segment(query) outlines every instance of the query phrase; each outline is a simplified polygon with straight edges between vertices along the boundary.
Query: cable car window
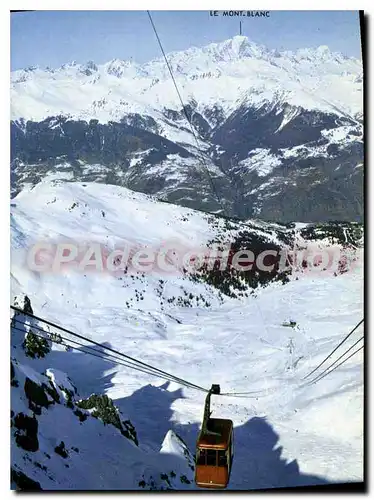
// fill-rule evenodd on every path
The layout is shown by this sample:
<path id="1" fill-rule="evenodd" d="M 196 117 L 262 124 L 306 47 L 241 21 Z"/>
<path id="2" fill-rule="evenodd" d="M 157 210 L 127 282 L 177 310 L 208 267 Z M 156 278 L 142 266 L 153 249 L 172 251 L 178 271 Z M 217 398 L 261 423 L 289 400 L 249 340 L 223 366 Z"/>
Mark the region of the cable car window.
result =
<path id="1" fill-rule="evenodd" d="M 203 449 L 199 449 L 198 451 L 197 462 L 198 465 L 206 465 L 206 460 L 207 450 Z"/>
<path id="2" fill-rule="evenodd" d="M 227 466 L 227 460 L 226 451 L 222 450 L 221 450 L 219 451 L 218 452 L 218 466 Z"/>
<path id="3" fill-rule="evenodd" d="M 217 465 L 217 454 L 216 450 L 207 450 L 207 465 Z"/>

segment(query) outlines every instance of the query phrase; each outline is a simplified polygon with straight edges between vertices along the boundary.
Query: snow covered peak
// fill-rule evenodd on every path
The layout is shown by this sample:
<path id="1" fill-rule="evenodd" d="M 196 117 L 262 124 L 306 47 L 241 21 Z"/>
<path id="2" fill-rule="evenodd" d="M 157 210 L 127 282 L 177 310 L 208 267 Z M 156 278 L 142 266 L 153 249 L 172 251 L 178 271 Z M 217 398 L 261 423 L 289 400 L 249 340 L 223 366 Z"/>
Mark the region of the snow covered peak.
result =
<path id="1" fill-rule="evenodd" d="M 240 47 L 241 46 L 247 42 L 248 42 L 248 37 L 247 37 L 243 35 L 235 35 L 231 40 L 232 45 Z"/>
<path id="2" fill-rule="evenodd" d="M 358 77 L 362 72 L 362 62 L 333 52 L 326 46 L 288 51 L 271 50 L 243 36 L 235 36 L 230 39 L 217 43 L 211 43 L 203 47 L 192 47 L 183 51 L 168 53 L 167 58 L 184 97 L 188 100 L 194 99 L 201 107 L 217 105 L 227 113 L 247 94 L 250 103 L 257 105 L 265 102 L 272 102 L 279 93 L 286 95 L 288 104 L 308 108 L 354 116 L 362 111 L 362 82 Z M 121 119 L 128 113 L 140 112 L 157 118 L 159 112 L 164 108 L 179 110 L 180 105 L 164 57 L 160 57 L 144 64 L 138 64 L 131 60 L 114 59 L 104 64 L 98 65 L 91 61 L 85 64 L 69 63 L 56 70 L 20 70 L 12 73 L 12 120 L 23 118 L 39 121 L 51 116 L 63 114 L 80 119 L 96 118 L 103 122 Z M 84 92 L 79 91 L 84 84 Z M 96 102 L 102 103 L 98 109 Z"/>
<path id="3" fill-rule="evenodd" d="M 232 54 L 238 58 L 266 58 L 269 53 L 268 49 L 264 46 L 258 44 L 250 40 L 245 36 L 236 36 L 227 41 L 230 48 Z"/>
<path id="4" fill-rule="evenodd" d="M 233 38 L 220 42 L 211 43 L 203 47 L 192 47 L 184 51 L 174 52 L 167 55 L 170 62 L 174 65 L 178 65 L 183 68 L 183 72 L 188 74 L 191 71 L 198 69 L 206 68 L 215 69 L 211 67 L 217 63 L 228 63 L 242 59 L 249 58 L 259 59 L 262 58 L 266 59 L 270 53 L 268 49 L 250 40 L 245 36 L 234 36 Z M 160 61 L 162 59 L 156 59 L 153 63 Z"/>
<path id="5" fill-rule="evenodd" d="M 325 45 L 322 45 L 320 46 L 316 49 L 317 53 L 322 54 L 326 54 L 330 53 L 330 51 L 329 47 Z"/>
<path id="6" fill-rule="evenodd" d="M 63 70 L 64 70 L 76 67 L 78 66 L 78 63 L 74 60 L 72 61 L 64 64 L 58 69 Z"/>
<path id="7" fill-rule="evenodd" d="M 86 64 L 81 66 L 80 71 L 82 73 L 86 75 L 87 76 L 89 76 L 98 71 L 98 67 L 96 65 L 93 61 L 88 61 Z"/>
<path id="8" fill-rule="evenodd" d="M 129 67 L 130 67 L 132 62 L 119 59 L 113 59 L 104 65 L 105 70 L 106 69 L 107 74 L 113 75 L 119 78 L 121 78 Z"/>
<path id="9" fill-rule="evenodd" d="M 343 64 L 350 59 L 339 52 L 332 52 L 329 47 L 325 45 L 322 45 L 316 48 L 303 48 L 299 49 L 294 52 L 288 51 L 281 52 L 281 56 L 289 59 L 299 63 L 302 62 L 307 62 L 315 64 L 331 63 L 334 64 Z"/>
<path id="10" fill-rule="evenodd" d="M 131 60 L 123 60 L 116 58 L 101 66 L 102 72 L 109 75 L 113 76 L 119 79 L 127 78 L 131 79 L 148 76 L 146 71 L 144 71 L 143 67 L 139 65 Z"/>
<path id="11" fill-rule="evenodd" d="M 326 62 L 343 63 L 349 58 L 340 53 L 332 52 L 328 46 L 322 45 L 316 48 L 301 48 L 295 51 L 286 50 L 280 51 L 275 49 L 271 50 L 265 46 L 257 43 L 245 36 L 237 35 L 230 39 L 219 42 L 211 43 L 201 48 L 193 47 L 184 51 L 174 52 L 168 54 L 168 59 L 174 63 L 177 61 L 185 67 L 194 63 L 201 64 L 202 60 L 208 61 L 208 64 L 230 62 L 246 59 L 254 59 L 267 61 L 271 61 L 278 58 L 282 58 L 286 61 L 291 61 L 296 64 L 306 60 L 317 64 Z M 156 60 L 158 62 L 161 58 Z"/>
<path id="12" fill-rule="evenodd" d="M 24 69 L 25 72 L 32 72 L 38 69 L 39 69 L 39 67 L 34 65 L 32 65 Z"/>

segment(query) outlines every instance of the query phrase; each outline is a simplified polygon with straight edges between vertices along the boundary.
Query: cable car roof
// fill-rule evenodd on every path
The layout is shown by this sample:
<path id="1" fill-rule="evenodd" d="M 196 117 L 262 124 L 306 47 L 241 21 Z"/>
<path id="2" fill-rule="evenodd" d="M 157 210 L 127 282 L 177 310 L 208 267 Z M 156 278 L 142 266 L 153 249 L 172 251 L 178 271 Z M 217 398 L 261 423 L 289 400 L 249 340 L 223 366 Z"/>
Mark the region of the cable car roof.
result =
<path id="1" fill-rule="evenodd" d="M 228 447 L 230 437 L 233 427 L 233 421 L 228 419 L 221 419 L 209 418 L 209 429 L 213 432 L 220 433 L 219 436 L 213 434 L 205 433 L 201 431 L 196 445 L 200 448 L 223 450 L 227 449 Z"/>

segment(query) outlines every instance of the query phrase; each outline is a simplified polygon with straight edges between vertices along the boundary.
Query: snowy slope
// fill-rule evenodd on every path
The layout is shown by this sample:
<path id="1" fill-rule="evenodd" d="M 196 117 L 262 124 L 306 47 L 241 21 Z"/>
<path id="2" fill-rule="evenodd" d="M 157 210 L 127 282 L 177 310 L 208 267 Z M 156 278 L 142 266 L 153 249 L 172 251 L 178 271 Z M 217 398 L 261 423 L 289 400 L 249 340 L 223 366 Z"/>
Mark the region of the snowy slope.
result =
<path id="1" fill-rule="evenodd" d="M 310 110 L 317 110 L 352 117 L 362 112 L 362 82 L 358 77 L 362 71 L 361 61 L 332 52 L 325 46 L 314 49 L 301 49 L 295 52 L 286 51 L 282 52 L 268 50 L 243 36 L 237 36 L 232 39 L 202 47 L 169 54 L 168 58 L 185 103 L 194 100 L 199 104 L 197 110 L 204 116 L 204 110 L 218 104 L 225 116 L 229 115 L 239 102 L 260 108 L 265 102 L 284 103 Z M 142 65 L 126 61 L 114 60 L 102 65 L 96 65 L 91 61 L 85 65 L 73 63 L 54 69 L 30 68 L 13 72 L 11 79 L 12 119 L 40 121 L 50 116 L 65 115 L 75 119 L 87 120 L 94 118 L 105 124 L 110 120 L 118 121 L 127 113 L 138 113 L 160 119 L 160 112 L 165 108 L 180 111 L 180 102 L 164 60 L 160 58 Z"/>
<path id="2" fill-rule="evenodd" d="M 25 250 L 33 243 L 47 239 L 109 242 L 113 246 L 117 241 L 128 240 L 150 245 L 177 240 L 188 247 L 206 243 L 225 230 L 229 238 L 233 231 L 220 220 L 212 224 L 212 217 L 180 207 L 157 202 L 150 197 L 114 186 L 44 182 L 19 194 L 12 202 L 11 217 L 12 241 L 12 295 L 26 294 L 30 297 L 34 313 L 204 387 L 219 383 L 223 392 L 257 392 L 247 397 L 217 397 L 212 400 L 213 415 L 233 419 L 235 428 L 235 458 L 229 489 L 251 489 L 363 480 L 363 378 L 362 355 L 358 354 L 316 385 L 308 386 L 302 380 L 362 318 L 362 258 L 350 272 L 335 276 L 330 273 L 299 273 L 284 285 L 278 282 L 240 298 L 222 297 L 214 287 L 181 275 L 164 277 L 161 291 L 158 276 L 112 276 L 66 270 L 62 275 L 31 272 L 25 268 Z M 184 440 L 192 454 L 203 411 L 204 394 L 119 366 L 114 366 L 78 352 L 64 353 L 55 348 L 44 360 L 29 360 L 17 352 L 17 377 L 21 381 L 12 400 L 17 407 L 14 411 L 29 412 L 22 390 L 24 375 L 40 379 L 47 368 L 67 373 L 81 397 L 86 398 L 93 392 L 107 394 L 122 413 L 135 427 L 139 442 L 139 448 L 121 436 L 117 430 L 93 420 L 84 434 L 69 409 L 59 404 L 41 413 L 39 426 L 43 429 L 40 450 L 27 455 L 41 462 L 43 451 L 53 456 L 52 462 L 44 457 L 43 461 L 52 471 L 54 483 L 34 464 L 25 462 L 13 441 L 13 464 L 45 488 L 137 489 L 142 478 L 170 472 L 169 454 L 178 453 L 178 473 L 191 475 L 181 441 L 174 437 L 174 431 Z M 265 233 L 269 241 L 282 242 L 287 231 L 284 227 L 251 221 L 255 234 Z M 53 452 L 59 440 L 85 451 L 81 454 L 70 453 L 69 470 Z M 193 300 L 188 308 L 167 300 L 184 294 L 203 295 L 210 305 Z M 178 477 L 172 488 L 194 488 L 192 484 L 181 482 Z M 297 328 L 284 327 L 282 323 L 291 319 L 297 322 Z M 360 328 L 355 341 L 363 334 Z"/>
<path id="3" fill-rule="evenodd" d="M 22 336 L 16 326 L 28 319 L 22 315 L 17 315 L 18 321 L 12 331 L 12 413 L 13 442 L 12 451 L 12 489 L 22 486 L 22 473 L 37 484 L 26 484 L 22 487 L 47 490 L 82 490 L 163 489 L 188 489 L 192 483 L 191 469 L 184 453 L 186 448 L 178 436 L 170 431 L 166 437 L 160 453 L 142 449 L 133 432 L 127 438 L 115 426 L 94 417 L 89 410 L 81 410 L 77 404 L 81 399 L 73 383 L 64 372 L 54 369 L 45 370 L 45 366 L 62 366 L 65 371 L 74 367 L 82 356 L 56 348 L 43 359 L 32 359 L 26 356 L 22 347 Z M 93 374 L 100 364 L 93 361 L 91 368 Z M 188 481 L 179 480 L 184 476 Z"/>

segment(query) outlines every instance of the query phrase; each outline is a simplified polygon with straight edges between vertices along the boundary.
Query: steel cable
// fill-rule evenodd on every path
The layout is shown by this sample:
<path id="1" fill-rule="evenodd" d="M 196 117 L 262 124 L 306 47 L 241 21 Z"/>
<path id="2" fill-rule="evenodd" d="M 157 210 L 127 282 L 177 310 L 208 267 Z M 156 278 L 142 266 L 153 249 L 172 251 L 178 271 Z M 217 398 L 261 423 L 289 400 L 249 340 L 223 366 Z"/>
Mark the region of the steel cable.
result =
<path id="1" fill-rule="evenodd" d="M 70 345 L 64 342 L 51 339 L 43 335 L 36 334 L 35 332 L 30 332 L 37 337 L 50 341 L 53 343 L 79 351 L 85 354 L 91 355 L 104 360 L 111 363 L 121 365 L 134 370 L 153 376 L 166 380 L 170 382 L 176 382 L 174 378 L 170 378 L 147 370 L 127 363 L 117 357 L 94 350 L 95 352 L 86 351 L 80 347 L 76 347 L 75 345 Z M 188 383 L 183 383 L 178 381 L 179 384 L 189 388 L 197 390 L 196 387 L 192 386 L 186 381 Z M 68 342 L 83 346 L 85 349 L 89 347 L 72 340 L 66 338 L 67 342 Z M 23 333 L 25 331 L 13 326 L 13 329 Z"/>
<path id="2" fill-rule="evenodd" d="M 184 104 L 179 90 L 170 65 L 160 39 L 156 28 L 149 10 L 146 10 L 153 29 L 170 74 L 175 88 L 182 106 L 183 111 L 189 124 L 190 128 L 195 140 L 197 148 L 200 152 L 202 161 L 212 190 L 216 198 L 216 200 L 222 211 L 225 216 L 228 217 L 222 203 L 214 184 L 208 168 L 206 163 L 195 132 L 190 118 L 188 115 Z"/>
<path id="3" fill-rule="evenodd" d="M 323 374 L 324 374 L 341 359 L 350 351 L 362 340 L 364 339 L 364 336 L 363 336 L 358 340 L 350 347 L 338 358 L 331 364 L 321 373 L 309 382 L 309 384 L 312 384 L 319 380 L 321 379 L 319 378 L 323 378 Z"/>
<path id="4" fill-rule="evenodd" d="M 173 378 L 177 382 L 181 383 L 183 385 L 188 384 L 192 389 L 192 387 L 204 392 L 209 392 L 208 390 L 202 387 L 175 376 L 169 373 L 159 369 L 125 354 L 119 351 L 103 345 L 93 340 L 73 332 L 56 324 L 30 313 L 25 312 L 19 308 L 14 306 L 9 306 L 14 310 L 20 313 L 33 318 L 66 333 L 72 336 L 88 342 L 112 353 L 120 356 L 127 360 L 134 362 L 146 368 L 154 371 L 161 375 Z"/>
<path id="5" fill-rule="evenodd" d="M 364 321 L 364 319 L 362 319 L 344 338 L 330 353 L 316 368 L 306 375 L 303 379 L 304 380 L 319 369 L 332 355 L 354 332 Z"/>
<path id="6" fill-rule="evenodd" d="M 329 371 L 324 375 L 317 380 L 316 382 L 322 379 L 328 375 L 336 369 L 347 361 L 362 349 L 365 347 L 363 346 L 362 346 L 355 351 L 347 358 L 342 361 L 336 366 Z"/>

